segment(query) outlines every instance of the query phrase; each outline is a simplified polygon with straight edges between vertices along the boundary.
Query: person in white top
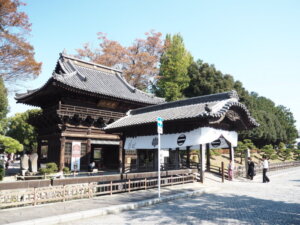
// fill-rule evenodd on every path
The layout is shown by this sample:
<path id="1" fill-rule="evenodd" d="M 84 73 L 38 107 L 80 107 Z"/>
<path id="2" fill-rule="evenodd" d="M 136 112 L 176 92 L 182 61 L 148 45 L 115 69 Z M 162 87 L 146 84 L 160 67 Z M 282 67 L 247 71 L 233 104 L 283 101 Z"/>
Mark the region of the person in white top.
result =
<path id="1" fill-rule="evenodd" d="M 271 182 L 270 181 L 270 180 L 267 176 L 266 174 L 269 168 L 269 164 L 267 158 L 266 160 L 266 156 L 263 156 L 263 183 Z"/>

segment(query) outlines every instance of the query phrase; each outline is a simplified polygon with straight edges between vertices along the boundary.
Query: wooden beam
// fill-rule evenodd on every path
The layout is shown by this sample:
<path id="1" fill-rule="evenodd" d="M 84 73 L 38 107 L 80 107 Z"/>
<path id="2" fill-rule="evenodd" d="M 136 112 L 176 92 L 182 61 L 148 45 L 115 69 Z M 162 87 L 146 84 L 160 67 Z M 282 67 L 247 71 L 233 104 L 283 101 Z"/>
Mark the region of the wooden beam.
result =
<path id="1" fill-rule="evenodd" d="M 61 136 L 64 137 L 74 137 L 91 138 L 99 139 L 114 140 L 120 140 L 120 136 L 116 135 L 108 134 L 96 134 L 98 135 L 92 134 L 83 134 L 67 133 L 62 133 Z"/>

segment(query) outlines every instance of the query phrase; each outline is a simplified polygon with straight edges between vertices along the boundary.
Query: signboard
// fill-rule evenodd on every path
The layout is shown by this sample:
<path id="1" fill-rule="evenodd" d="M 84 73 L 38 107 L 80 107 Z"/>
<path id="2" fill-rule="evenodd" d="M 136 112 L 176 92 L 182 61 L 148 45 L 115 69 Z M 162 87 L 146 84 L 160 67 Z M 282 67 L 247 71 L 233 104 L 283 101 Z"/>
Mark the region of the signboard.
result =
<path id="1" fill-rule="evenodd" d="M 157 120 L 157 130 L 158 134 L 163 134 L 163 119 L 160 117 L 158 117 Z"/>
<path id="2" fill-rule="evenodd" d="M 80 165 L 81 149 L 81 142 L 72 142 L 72 149 L 71 166 L 71 170 L 74 171 L 80 171 Z"/>

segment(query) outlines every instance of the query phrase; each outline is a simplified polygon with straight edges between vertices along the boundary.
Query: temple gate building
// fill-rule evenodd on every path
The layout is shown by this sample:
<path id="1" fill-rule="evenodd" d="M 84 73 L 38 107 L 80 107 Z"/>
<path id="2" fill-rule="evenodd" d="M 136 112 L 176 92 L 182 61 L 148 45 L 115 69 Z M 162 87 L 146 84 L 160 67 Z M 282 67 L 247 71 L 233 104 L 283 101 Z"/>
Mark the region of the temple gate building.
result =
<path id="1" fill-rule="evenodd" d="M 122 72 L 116 69 L 111 68 L 77 59 L 67 55 L 61 54 L 53 73 L 49 80 L 41 87 L 23 94 L 17 94 L 16 97 L 17 102 L 42 108 L 42 113 L 29 121 L 37 130 L 38 134 L 38 147 L 39 163 L 56 162 L 59 166 L 60 170 L 66 167 L 71 167 L 72 170 L 78 170 L 87 169 L 89 163 L 93 161 L 99 169 L 119 170 L 122 166 L 123 154 L 122 156 L 123 143 L 120 135 L 107 133 L 104 129 L 105 126 L 123 117 L 128 110 L 163 103 L 164 99 L 155 97 L 154 95 L 148 94 L 137 89 L 128 84 L 122 76 Z"/>

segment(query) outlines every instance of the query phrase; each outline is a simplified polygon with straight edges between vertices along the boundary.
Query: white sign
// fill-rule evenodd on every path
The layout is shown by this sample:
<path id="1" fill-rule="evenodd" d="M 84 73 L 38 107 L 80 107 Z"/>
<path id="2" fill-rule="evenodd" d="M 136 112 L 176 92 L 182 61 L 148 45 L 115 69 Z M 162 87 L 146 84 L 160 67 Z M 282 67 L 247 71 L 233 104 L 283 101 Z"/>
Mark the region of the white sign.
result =
<path id="1" fill-rule="evenodd" d="M 81 150 L 81 142 L 72 142 L 72 149 L 71 166 L 71 170 L 74 171 L 80 171 L 80 166 Z"/>
<path id="2" fill-rule="evenodd" d="M 157 131 L 159 134 L 163 134 L 163 119 L 160 117 L 158 117 L 157 120 Z"/>
<path id="3" fill-rule="evenodd" d="M 169 150 L 167 149 L 161 149 L 160 154 L 160 162 L 161 164 L 165 163 L 164 159 L 166 158 L 164 157 L 169 157 Z"/>

